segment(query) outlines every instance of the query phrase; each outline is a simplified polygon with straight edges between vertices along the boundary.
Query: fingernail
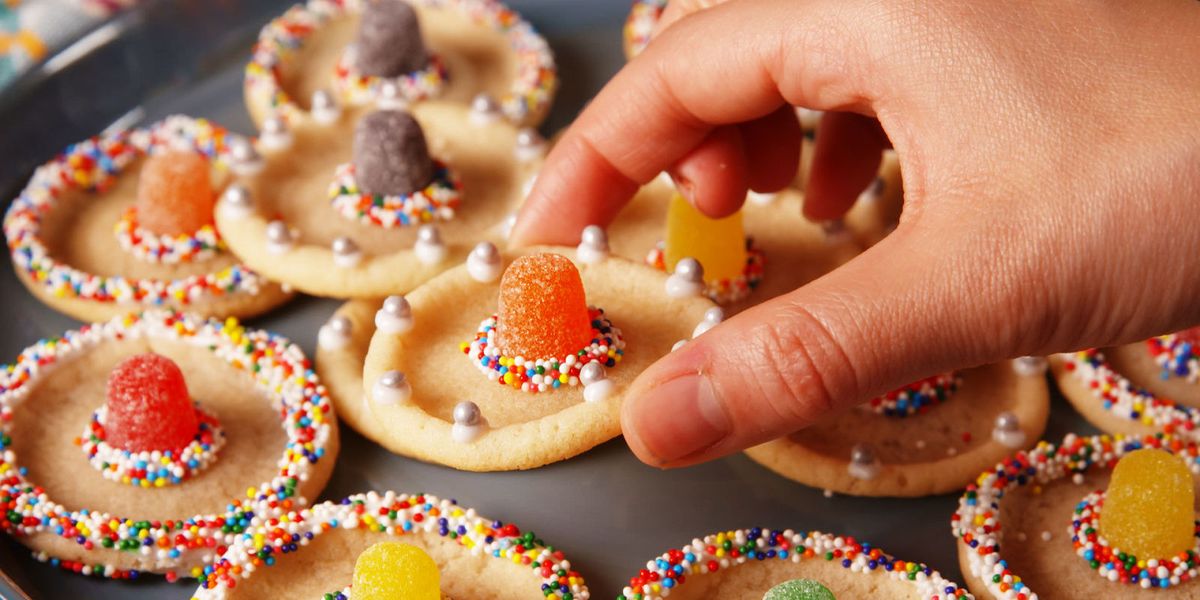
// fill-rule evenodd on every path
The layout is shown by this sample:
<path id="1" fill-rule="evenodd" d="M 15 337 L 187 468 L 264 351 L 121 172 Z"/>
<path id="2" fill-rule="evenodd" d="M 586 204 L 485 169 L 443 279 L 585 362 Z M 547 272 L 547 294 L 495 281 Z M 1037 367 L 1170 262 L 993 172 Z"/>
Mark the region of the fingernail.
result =
<path id="1" fill-rule="evenodd" d="M 673 174 L 672 179 L 678 192 L 694 207 L 697 207 L 695 195 L 695 184 L 689 179 L 678 174 Z"/>
<path id="2" fill-rule="evenodd" d="M 640 417 L 639 438 L 648 451 L 664 464 L 707 450 L 728 436 L 732 431 L 732 424 L 723 406 L 717 397 L 710 379 L 701 375 L 693 374 L 674 378 L 652 389 L 640 399 Z"/>

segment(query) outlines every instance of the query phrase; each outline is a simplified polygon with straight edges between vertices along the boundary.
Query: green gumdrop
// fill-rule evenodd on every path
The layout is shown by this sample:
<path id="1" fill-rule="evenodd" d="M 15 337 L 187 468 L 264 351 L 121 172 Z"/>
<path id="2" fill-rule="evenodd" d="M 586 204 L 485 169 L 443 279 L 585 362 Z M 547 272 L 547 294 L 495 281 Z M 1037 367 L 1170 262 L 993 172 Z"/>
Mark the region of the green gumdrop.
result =
<path id="1" fill-rule="evenodd" d="M 826 587 L 817 581 L 806 579 L 798 579 L 779 584 L 772 588 L 764 595 L 763 600 L 836 600 L 834 594 Z"/>

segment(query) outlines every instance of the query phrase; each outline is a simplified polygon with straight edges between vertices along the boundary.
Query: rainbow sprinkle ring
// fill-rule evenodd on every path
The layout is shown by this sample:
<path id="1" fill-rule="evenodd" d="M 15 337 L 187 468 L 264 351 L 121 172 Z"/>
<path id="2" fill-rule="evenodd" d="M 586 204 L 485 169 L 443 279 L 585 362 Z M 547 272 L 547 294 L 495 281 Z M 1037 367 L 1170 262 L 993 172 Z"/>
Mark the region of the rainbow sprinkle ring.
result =
<path id="1" fill-rule="evenodd" d="M 202 410 L 197 403 L 195 409 L 199 430 L 191 443 L 180 449 L 163 451 L 157 450 L 135 452 L 114 447 L 108 444 L 105 429 L 107 407 L 102 406 L 93 413 L 92 418 L 82 436 L 76 439 L 76 444 L 81 446 L 91 465 L 99 471 L 105 479 L 143 488 L 160 487 L 179 484 L 200 472 L 215 461 L 218 452 L 225 442 L 224 432 L 216 418 Z"/>
<path id="2" fill-rule="evenodd" d="M 120 553 L 135 559 L 142 569 L 163 572 L 172 581 L 181 576 L 200 577 L 203 564 L 221 551 L 256 518 L 272 518 L 308 501 L 296 493 L 298 482 L 307 480 L 337 435 L 329 397 L 300 349 L 285 339 L 263 331 L 246 330 L 233 319 L 221 322 L 168 311 L 151 311 L 80 328 L 59 338 L 44 340 L 22 351 L 16 362 L 0 370 L 0 508 L 0 529 L 34 546 L 48 535 L 69 541 L 95 562 L 61 560 L 39 551 L 34 557 L 82 574 L 124 579 L 138 578 L 140 571 L 120 569 L 103 561 Z M 22 432 L 13 430 L 13 416 L 19 410 L 36 410 L 37 406 L 25 407 L 31 391 L 46 372 L 88 352 L 102 342 L 138 338 L 162 339 L 188 344 L 198 352 L 210 352 L 233 367 L 251 374 L 257 387 L 276 402 L 287 441 L 280 458 L 278 474 L 270 481 L 248 488 L 245 500 L 232 499 L 222 514 L 191 516 L 165 521 L 129 518 L 81 508 L 69 509 L 56 502 L 28 476 L 13 448 L 13 439 Z"/>
<path id="3" fill-rule="evenodd" d="M 461 184 L 445 164 L 434 160 L 434 180 L 425 188 L 403 196 L 373 195 L 360 190 L 355 175 L 355 166 L 350 162 L 337 167 L 334 181 L 330 187 L 331 202 L 335 210 L 344 217 L 364 224 L 387 228 L 405 227 L 419 225 L 437 220 L 452 220 L 461 199 Z"/>
<path id="4" fill-rule="evenodd" d="M 961 380 L 954 372 L 935 375 L 872 399 L 869 403 L 870 410 L 876 414 L 900 418 L 921 414 L 949 399 L 957 390 Z"/>
<path id="5" fill-rule="evenodd" d="M 414 6 L 431 10 L 449 10 L 458 12 L 474 23 L 489 27 L 505 35 L 516 58 L 516 77 L 509 92 L 498 100 L 504 113 L 512 122 L 521 122 L 530 115 L 542 112 L 550 104 L 558 84 L 553 55 L 547 42 L 518 14 L 496 0 L 410 0 Z M 294 6 L 262 29 L 250 63 L 246 67 L 244 78 L 248 103 L 269 108 L 271 112 L 293 122 L 305 113 L 285 92 L 282 83 L 282 74 L 308 37 L 331 21 L 361 12 L 363 0 L 309 0 Z M 412 81 L 400 82 L 401 93 L 414 95 L 409 102 L 437 93 L 445 79 L 455 74 L 446 73 L 437 59 L 429 69 L 414 75 Z M 368 81 L 358 81 L 347 71 L 343 91 L 349 94 L 349 101 L 370 99 L 380 86 Z"/>
<path id="6" fill-rule="evenodd" d="M 668 0 L 636 0 L 633 5 L 624 27 L 624 36 L 631 58 L 641 53 L 649 43 L 654 28 L 668 4 Z"/>
<path id="7" fill-rule="evenodd" d="M 549 357 L 532 360 L 502 355 L 494 339 L 499 316 L 494 315 L 481 323 L 473 341 L 461 343 L 460 347 L 476 367 L 493 381 L 525 392 L 536 393 L 558 389 L 563 386 L 580 386 L 580 375 L 585 365 L 596 362 L 606 368 L 612 368 L 620 362 L 624 355 L 625 342 L 620 330 L 613 325 L 599 308 L 588 307 L 593 336 L 590 344 L 573 354 L 563 357 Z"/>
<path id="8" fill-rule="evenodd" d="M 1194 329 L 1186 332 L 1174 333 L 1149 339 L 1146 343 L 1151 354 L 1162 370 L 1160 376 L 1165 380 L 1174 377 L 1185 378 L 1188 383 L 1196 384 L 1200 379 L 1200 357 L 1197 353 L 1197 336 L 1199 332 Z"/>
<path id="9" fill-rule="evenodd" d="M 705 283 L 705 296 L 719 304 L 726 304 L 739 301 L 750 295 L 761 282 L 764 274 L 766 258 L 763 250 L 755 245 L 752 238 L 746 237 L 746 263 L 740 275 L 732 279 L 722 279 L 718 281 Z M 665 241 L 659 241 L 654 248 L 650 250 L 645 259 L 646 264 L 660 271 L 666 272 L 667 268 L 665 257 Z"/>
<path id="10" fill-rule="evenodd" d="M 1099 349 L 1090 349 L 1079 352 L 1060 354 L 1066 372 L 1083 384 L 1102 405 L 1103 409 L 1115 416 L 1161 430 L 1166 433 L 1179 435 L 1193 439 L 1200 437 L 1200 410 L 1179 404 L 1172 400 L 1160 397 L 1138 386 L 1113 368 Z"/>
<path id="11" fill-rule="evenodd" d="M 170 235 L 158 235 L 139 226 L 135 207 L 130 207 L 122 216 L 114 228 L 118 242 L 123 249 L 141 260 L 161 264 L 171 264 L 199 262 L 209 259 L 226 250 L 214 225 L 205 225 L 195 232 L 176 236 Z"/>
<path id="12" fill-rule="evenodd" d="M 915 585 L 920 596 L 929 600 L 963 600 L 973 598 L 966 590 L 947 580 L 927 565 L 895 559 L 869 544 L 861 543 L 850 537 L 836 536 L 815 531 L 805 532 L 752 528 L 708 535 L 703 540 L 697 539 L 680 549 L 671 549 L 652 561 L 629 581 L 617 600 L 661 600 L 669 596 L 672 590 L 686 584 L 692 578 L 705 576 L 765 560 L 781 560 L 796 563 L 814 560 L 835 561 L 848 571 L 865 577 L 880 576 Z"/>
<path id="13" fill-rule="evenodd" d="M 215 297 L 233 294 L 256 294 L 267 281 L 245 267 L 236 265 L 215 272 L 173 280 L 143 279 L 98 275 L 77 269 L 53 257 L 41 237 L 43 223 L 63 195 L 74 190 L 99 194 L 112 187 L 121 172 L 139 157 L 169 150 L 200 152 L 211 159 L 218 168 L 224 168 L 228 161 L 225 130 L 205 120 L 173 115 L 150 128 L 104 134 L 71 146 L 61 155 L 36 170 L 31 180 L 6 213 L 3 228 L 14 264 L 24 276 L 57 298 L 73 298 L 99 302 L 150 305 L 176 304 L 183 306 Z M 219 246 L 215 232 L 210 236 L 202 231 L 184 240 L 159 241 L 157 250 L 148 249 L 155 243 L 143 239 L 134 255 L 156 254 L 162 262 L 177 262 L 202 258 L 205 246 Z"/>
<path id="14" fill-rule="evenodd" d="M 998 599 L 1037 600 L 1039 595 L 1025 583 L 1019 573 L 1012 572 L 1000 552 L 1004 536 L 1001 520 L 1001 503 L 1008 492 L 1022 486 L 1042 487 L 1064 478 L 1075 478 L 1079 483 L 1083 473 L 1094 468 L 1112 470 L 1123 456 L 1138 449 L 1155 448 L 1167 451 L 1183 459 L 1193 473 L 1200 472 L 1200 447 L 1179 437 L 1162 434 L 1139 437 L 1118 435 L 1080 436 L 1069 433 L 1059 445 L 1041 440 L 1033 450 L 1019 452 L 979 477 L 974 484 L 968 486 L 952 519 L 952 529 L 966 555 L 971 573 Z M 1072 524 L 1074 552 L 1107 579 L 1132 583 L 1144 588 L 1169 587 L 1198 577 L 1195 550 L 1177 560 L 1134 562 L 1129 566 L 1119 557 L 1109 557 L 1090 523 L 1098 520 L 1103 497 L 1102 493 L 1086 496 L 1078 506 Z M 1113 597 L 1121 593 L 1114 587 Z"/>
<path id="15" fill-rule="evenodd" d="M 590 594 L 584 580 L 558 550 L 546 545 L 531 532 L 522 533 L 516 526 L 478 516 L 475 510 L 462 508 L 453 500 L 445 500 L 426 494 L 370 493 L 349 497 L 337 503 L 327 502 L 304 510 L 291 512 L 277 519 L 260 519 L 236 538 L 228 550 L 212 565 L 204 568 L 200 587 L 191 600 L 223 600 L 232 598 L 239 580 L 253 576 L 256 571 L 285 563 L 287 555 L 299 551 L 320 535 L 335 535 L 338 530 L 373 532 L 399 537 L 422 533 L 436 535 L 453 540 L 467 553 L 489 556 L 532 571 L 540 582 L 538 591 L 543 597 L 567 600 L 588 600 Z"/>

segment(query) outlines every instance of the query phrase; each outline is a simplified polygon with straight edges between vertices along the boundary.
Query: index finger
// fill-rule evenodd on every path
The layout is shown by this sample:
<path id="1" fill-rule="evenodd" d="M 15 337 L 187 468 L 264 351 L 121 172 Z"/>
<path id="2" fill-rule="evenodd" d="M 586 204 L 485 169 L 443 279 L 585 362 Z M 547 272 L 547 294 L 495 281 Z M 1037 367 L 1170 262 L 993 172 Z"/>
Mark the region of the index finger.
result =
<path id="1" fill-rule="evenodd" d="M 736 0 L 687 16 L 662 33 L 646 51 L 620 71 L 578 118 L 548 156 L 512 231 L 513 244 L 575 244 L 583 228 L 592 224 L 608 225 L 641 185 L 679 161 L 700 144 L 715 127 L 758 119 L 787 103 L 818 109 L 870 112 L 871 98 L 863 75 L 868 55 L 867 16 L 858 3 L 833 0 Z"/>

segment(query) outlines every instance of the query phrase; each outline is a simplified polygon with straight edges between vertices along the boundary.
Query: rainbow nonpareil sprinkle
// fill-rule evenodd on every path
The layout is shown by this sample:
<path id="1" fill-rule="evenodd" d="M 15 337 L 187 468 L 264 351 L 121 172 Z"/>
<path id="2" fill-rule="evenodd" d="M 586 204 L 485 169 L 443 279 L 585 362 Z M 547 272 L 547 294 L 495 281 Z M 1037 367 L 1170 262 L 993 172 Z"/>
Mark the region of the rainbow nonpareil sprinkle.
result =
<path id="1" fill-rule="evenodd" d="M 580 372 L 587 363 L 596 362 L 607 368 L 615 367 L 624 356 L 625 342 L 620 330 L 612 325 L 601 309 L 589 307 L 593 335 L 591 343 L 574 354 L 563 357 L 550 357 L 530 359 L 502 355 L 498 345 L 494 343 L 498 324 L 498 316 L 494 315 L 482 322 L 473 341 L 461 343 L 461 349 L 478 369 L 493 381 L 522 391 L 534 393 L 551 391 L 565 386 L 576 386 L 580 384 Z"/>
<path id="2" fill-rule="evenodd" d="M 448 77 L 447 71 L 441 59 L 436 56 L 431 56 L 427 68 L 392 79 L 366 75 L 356 71 L 353 48 L 348 46 L 335 66 L 332 84 L 333 93 L 347 104 L 354 106 L 364 106 L 375 102 L 380 98 L 382 85 L 386 82 L 394 84 L 399 94 L 399 98 L 406 102 L 411 103 L 437 97 L 441 92 Z"/>
<path id="3" fill-rule="evenodd" d="M 215 272 L 171 280 L 98 275 L 75 268 L 54 256 L 42 238 L 43 222 L 57 206 L 63 195 L 74 192 L 103 194 L 133 161 L 142 156 L 169 150 L 200 152 L 222 169 L 228 160 L 225 130 L 205 120 L 174 115 L 148 128 L 104 134 L 71 146 L 61 155 L 39 168 L 5 215 L 4 231 L 14 264 L 31 281 L 55 298 L 72 298 L 98 302 L 153 306 L 186 306 L 209 299 L 234 294 L 255 294 L 268 282 L 242 265 L 227 266 Z M 189 251 L 180 250 L 174 253 L 181 257 Z"/>
<path id="4" fill-rule="evenodd" d="M 480 554 L 510 563 L 533 572 L 539 587 L 532 591 L 545 597 L 566 600 L 587 600 L 591 596 L 584 581 L 561 552 L 546 544 L 531 532 L 522 532 L 517 526 L 478 516 L 474 510 L 461 507 L 453 500 L 445 500 L 426 494 L 371 493 L 352 496 L 336 503 L 327 502 L 304 510 L 294 511 L 275 519 L 261 519 L 236 537 L 228 551 L 210 566 L 205 567 L 193 600 L 223 600 L 230 597 L 240 579 L 251 576 L 257 571 L 286 563 L 288 554 L 300 551 L 317 537 L 338 535 L 339 530 L 382 533 L 400 538 L 419 532 L 437 535 L 454 541 L 467 553 Z"/>
<path id="5" fill-rule="evenodd" d="M 705 296 L 719 304 L 727 304 L 739 301 L 747 297 L 758 287 L 764 276 L 766 257 L 762 249 L 756 246 L 752 238 L 746 237 L 746 263 L 740 275 L 732 279 L 723 279 L 711 282 L 705 281 Z M 665 242 L 659 241 L 647 255 L 645 261 L 648 265 L 660 271 L 667 271 L 665 256 Z"/>
<path id="6" fill-rule="evenodd" d="M 969 593 L 924 564 L 899 560 L 866 543 L 859 542 L 854 537 L 833 535 L 814 531 L 807 532 L 753 528 L 718 533 L 694 540 L 683 548 L 669 550 L 652 561 L 631 580 L 616 600 L 661 600 L 696 577 L 711 577 L 718 573 L 764 561 L 787 561 L 795 563 L 820 560 L 835 562 L 845 569 L 862 577 L 877 577 L 912 583 L 919 596 L 931 600 L 962 600 L 973 598 Z"/>
<path id="7" fill-rule="evenodd" d="M 505 36 L 516 58 L 516 77 L 509 91 L 499 99 L 504 114 L 514 122 L 522 121 L 531 114 L 540 113 L 548 107 L 559 85 L 553 55 L 549 46 L 530 24 L 502 3 L 495 0 L 411 0 L 412 4 L 420 9 L 456 11 L 474 23 L 494 29 Z M 244 79 L 249 103 L 265 107 L 287 120 L 295 120 L 303 116 L 303 110 L 289 97 L 282 84 L 282 75 L 288 62 L 294 60 L 297 52 L 311 35 L 331 21 L 359 13 L 362 9 L 362 0 L 310 0 L 293 7 L 264 27 L 260 33 L 251 62 L 246 67 Z M 454 78 L 454 72 L 438 75 L 443 78 Z M 426 83 L 421 83 L 416 88 L 426 89 Z M 424 82 L 426 75 L 417 79 Z M 367 85 L 367 91 L 375 89 Z"/>
<path id="8" fill-rule="evenodd" d="M 925 413 L 931 408 L 947 400 L 955 393 L 961 380 L 954 372 L 935 375 L 870 400 L 868 405 L 873 413 L 887 416 L 901 418 Z"/>
<path id="9" fill-rule="evenodd" d="M 1200 437 L 1200 410 L 1180 404 L 1172 400 L 1160 397 L 1138 386 L 1113 368 L 1099 349 L 1091 349 L 1078 352 L 1059 355 L 1068 376 L 1076 378 L 1092 395 L 1104 410 L 1117 417 L 1132 421 L 1170 433 L 1192 438 Z"/>
<path id="10" fill-rule="evenodd" d="M 140 227 L 137 218 L 137 210 L 131 206 L 122 216 L 114 228 L 118 242 L 123 249 L 143 261 L 161 264 L 173 264 L 199 262 L 210 259 L 226 249 L 213 225 L 206 225 L 192 234 L 172 235 L 159 235 Z"/>
<path id="11" fill-rule="evenodd" d="M 226 321 L 209 320 L 169 311 L 152 311 L 83 327 L 57 338 L 44 340 L 24 350 L 14 363 L 0 370 L 0 508 L 0 529 L 17 538 L 45 533 L 70 541 L 95 560 L 87 562 L 68 561 L 40 553 L 34 556 L 79 573 L 124 579 L 139 577 L 140 571 L 118 569 L 105 561 L 116 552 L 130 553 L 148 568 L 167 572 L 167 579 L 201 575 L 201 563 L 222 551 L 257 516 L 269 518 L 308 502 L 297 494 L 297 482 L 306 479 L 323 457 L 336 432 L 329 397 L 300 349 L 285 339 L 263 331 L 244 329 L 234 318 Z M 28 478 L 20 457 L 13 452 L 13 438 L 23 434 L 12 427 L 15 411 L 36 409 L 25 405 L 44 373 L 111 340 L 152 338 L 187 344 L 197 352 L 211 353 L 234 368 L 248 373 L 264 395 L 275 400 L 287 442 L 281 450 L 278 473 L 268 482 L 252 482 L 244 499 L 231 498 L 224 513 L 211 515 L 182 515 L 175 521 L 150 520 L 62 506 Z"/>
<path id="12" fill-rule="evenodd" d="M 1152 338 L 1146 341 L 1148 350 L 1161 369 L 1160 377 L 1165 380 L 1175 377 L 1184 378 L 1187 382 L 1195 384 L 1200 380 L 1200 350 L 1197 346 L 1200 330 L 1194 329 Z"/>
<path id="13" fill-rule="evenodd" d="M 623 33 L 631 58 L 641 53 L 649 43 L 654 28 L 668 5 L 668 0 L 636 0 L 626 21 Z"/>
<path id="14" fill-rule="evenodd" d="M 1200 554 L 1200 538 L 1193 547 L 1181 556 L 1146 559 L 1122 552 L 1110 546 L 1099 532 L 1100 520 L 1106 492 L 1096 491 L 1084 497 L 1076 508 L 1071 522 L 1072 540 L 1077 555 L 1102 577 L 1110 581 L 1136 585 L 1144 589 L 1165 589 L 1194 579 L 1197 575 L 1197 559 Z"/>
<path id="15" fill-rule="evenodd" d="M 399 196 L 375 195 L 364 192 L 359 188 L 353 163 L 339 165 L 329 191 L 334 209 L 345 218 L 377 227 L 390 228 L 415 226 L 438 220 L 449 220 L 454 218 L 455 212 L 461 201 L 461 184 L 445 164 L 434 161 L 434 179 L 427 187 L 407 195 Z"/>
<path id="16" fill-rule="evenodd" d="M 90 464 L 99 471 L 105 479 L 142 488 L 153 488 L 179 484 L 202 471 L 216 460 L 218 452 L 225 442 L 225 435 L 217 419 L 197 406 L 195 411 L 199 428 L 194 439 L 185 447 L 172 449 L 134 452 L 114 447 L 108 443 L 105 428 L 107 408 L 102 407 L 95 411 L 83 434 L 76 442 L 82 449 Z"/>

